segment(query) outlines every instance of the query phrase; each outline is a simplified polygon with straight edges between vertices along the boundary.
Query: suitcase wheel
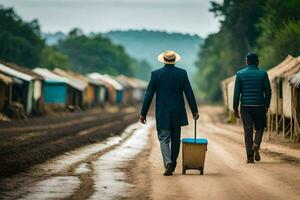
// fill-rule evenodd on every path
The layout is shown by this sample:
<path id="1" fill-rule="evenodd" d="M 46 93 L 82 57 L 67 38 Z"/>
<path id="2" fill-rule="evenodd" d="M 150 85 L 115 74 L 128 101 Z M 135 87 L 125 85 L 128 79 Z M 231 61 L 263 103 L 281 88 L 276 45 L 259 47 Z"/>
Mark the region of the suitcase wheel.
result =
<path id="1" fill-rule="evenodd" d="M 200 171 L 200 175 L 203 175 L 204 173 L 204 167 L 200 167 L 199 169 Z"/>

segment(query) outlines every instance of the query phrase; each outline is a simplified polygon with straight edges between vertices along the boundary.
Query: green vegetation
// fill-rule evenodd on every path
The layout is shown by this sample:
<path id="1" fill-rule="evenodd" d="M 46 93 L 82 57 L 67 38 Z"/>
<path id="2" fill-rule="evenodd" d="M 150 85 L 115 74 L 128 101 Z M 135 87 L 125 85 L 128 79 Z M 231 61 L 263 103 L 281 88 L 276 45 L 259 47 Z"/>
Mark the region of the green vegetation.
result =
<path id="1" fill-rule="evenodd" d="M 59 68 L 74 70 L 82 73 L 93 72 L 107 73 L 113 75 L 122 74 L 147 79 L 147 74 L 151 69 L 150 65 L 144 60 L 139 61 L 132 58 L 126 53 L 122 46 L 113 44 L 109 39 L 100 34 L 84 35 L 80 29 L 74 29 L 67 36 L 62 33 L 58 33 L 53 36 L 50 34 L 42 34 L 40 30 L 38 22 L 35 20 L 29 23 L 25 22 L 16 14 L 12 8 L 8 8 L 0 7 L 0 59 L 10 62 L 13 62 L 19 65 L 31 68 L 38 67 L 45 67 L 51 69 L 58 67 Z M 49 46 L 41 36 L 50 36 L 47 42 L 54 44 L 54 46 Z"/>
<path id="2" fill-rule="evenodd" d="M 100 57 L 91 59 L 86 56 L 92 56 L 97 50 L 92 50 L 97 44 L 90 45 L 96 41 L 98 44 L 97 51 L 101 51 L 100 44 L 102 47 L 104 43 L 110 43 L 111 40 L 116 48 L 110 50 L 112 54 L 115 51 L 119 51 L 118 56 L 123 55 L 122 62 L 123 60 L 122 66 L 125 66 L 124 70 L 134 71 L 135 76 L 145 80 L 149 80 L 150 72 L 154 69 L 160 67 L 161 65 L 156 58 L 159 53 L 168 49 L 173 49 L 182 55 L 182 60 L 178 65 L 188 70 L 192 74 L 196 72 L 195 62 L 197 58 L 197 53 L 203 41 L 200 37 L 194 35 L 175 33 L 171 33 L 156 31 L 140 30 L 130 30 L 128 31 L 112 31 L 101 35 L 93 33 L 92 34 L 83 36 L 80 33 L 79 36 L 72 39 L 67 35 L 60 32 L 54 33 L 48 33 L 43 35 L 48 45 L 54 45 L 64 53 L 70 57 L 72 65 L 76 66 L 76 70 L 82 71 L 81 70 L 87 71 L 93 70 L 96 62 L 101 66 L 100 72 L 109 73 L 116 73 L 115 68 L 107 69 L 105 65 L 113 66 L 114 65 L 119 65 L 113 61 L 115 60 L 108 57 L 101 58 Z M 80 40 L 85 42 L 89 41 L 88 44 L 81 44 L 80 48 L 73 50 L 72 45 L 75 45 L 75 40 Z M 124 55 L 124 49 L 130 56 L 135 59 L 130 59 Z M 81 69 L 82 65 L 88 63 L 89 68 Z M 64 48 L 64 45 L 69 45 L 70 42 L 74 44 Z M 123 50 L 119 45 L 124 46 Z M 103 37 L 109 38 L 109 40 L 104 38 Z"/>
<path id="3" fill-rule="evenodd" d="M 114 75 L 121 73 L 127 75 L 134 75 L 133 60 L 126 53 L 122 47 L 117 45 L 113 45 L 110 40 L 104 37 L 100 34 L 96 34 L 95 36 L 87 36 L 83 34 L 79 29 L 73 29 L 69 34 L 65 40 L 61 40 L 56 46 L 60 51 L 69 56 L 71 64 L 73 70 L 86 73 L 91 72 L 97 71 L 102 73 L 106 73 Z"/>
<path id="4" fill-rule="evenodd" d="M 40 28 L 38 22 L 35 20 L 29 23 L 24 21 L 16 14 L 12 8 L 5 8 L 1 6 L 0 7 L 0 59 L 8 62 L 12 62 L 25 67 L 33 68 L 38 66 L 47 68 L 52 69 L 56 67 L 65 68 L 70 68 L 69 60 L 68 56 L 61 53 L 54 48 L 47 46 L 41 36 Z"/>
<path id="5" fill-rule="evenodd" d="M 150 79 L 152 68 L 152 66 L 145 60 L 141 60 L 139 61 L 135 60 L 135 65 L 134 63 L 135 71 L 135 76 L 139 78 L 144 80 L 149 81 Z"/>
<path id="6" fill-rule="evenodd" d="M 261 61 L 260 64 L 263 68 L 267 69 L 278 63 L 289 54 L 296 56 L 300 56 L 300 15 L 297 13 L 300 6 L 300 0 L 294 0 L 285 1 L 275 0 L 255 0 L 251 1 L 245 0 L 224 0 L 223 3 L 212 2 L 210 11 L 214 13 L 216 17 L 220 17 L 221 27 L 219 32 L 208 36 L 205 40 L 198 57 L 197 65 L 198 69 L 197 78 L 197 85 L 200 91 L 200 97 L 208 101 L 219 101 L 221 98 L 220 81 L 232 75 L 244 65 L 244 59 L 247 52 L 253 51 L 258 53 Z"/>
<path id="7" fill-rule="evenodd" d="M 63 69 L 69 69 L 71 68 L 70 65 L 69 57 L 67 55 L 63 54 L 54 48 L 52 47 L 47 46 L 43 49 L 42 53 L 41 62 L 40 66 L 50 69 L 60 68 Z"/>
<path id="8" fill-rule="evenodd" d="M 191 73 L 196 72 L 196 69 L 194 64 L 197 58 L 197 54 L 203 41 L 199 36 L 186 34 L 176 33 L 170 33 L 158 31 L 140 30 L 131 30 L 127 31 L 112 31 L 104 34 L 114 42 L 112 43 L 123 45 L 129 55 L 137 59 L 142 59 L 148 62 L 154 68 L 162 67 L 160 63 L 156 59 L 159 53 L 165 50 L 171 49 L 177 51 L 182 57 L 182 61 L 177 65 L 186 69 Z"/>
<path id="9" fill-rule="evenodd" d="M 40 30 L 37 21 L 33 21 L 28 23 L 23 21 L 11 8 L 6 9 L 1 6 L 0 7 L 0 58 L 9 62 L 13 62 L 17 64 L 32 67 L 36 66 L 40 63 L 41 59 L 41 52 L 44 47 L 44 43 L 40 36 Z"/>
<path id="10" fill-rule="evenodd" d="M 265 4 L 264 10 L 265 14 L 258 24 L 258 27 L 261 33 L 257 41 L 257 50 L 261 57 L 261 60 L 265 68 L 268 68 L 277 64 L 289 54 L 296 56 L 300 56 L 300 14 L 299 16 L 300 0 L 279 1 L 281 0 L 268 0 Z"/>

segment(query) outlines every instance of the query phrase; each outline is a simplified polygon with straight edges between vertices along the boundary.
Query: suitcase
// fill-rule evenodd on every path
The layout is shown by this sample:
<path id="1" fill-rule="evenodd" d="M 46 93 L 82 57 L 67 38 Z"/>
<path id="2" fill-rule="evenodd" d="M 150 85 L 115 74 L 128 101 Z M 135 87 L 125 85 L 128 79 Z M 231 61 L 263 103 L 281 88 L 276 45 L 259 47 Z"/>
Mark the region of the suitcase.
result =
<path id="1" fill-rule="evenodd" d="M 205 159 L 207 148 L 208 140 L 203 138 L 201 139 L 197 139 L 196 136 L 196 126 L 197 120 L 195 120 L 194 137 L 195 138 L 183 138 L 182 141 L 182 174 L 186 174 L 186 170 L 191 169 L 195 169 L 200 171 L 200 175 L 204 175 L 204 167 Z"/>

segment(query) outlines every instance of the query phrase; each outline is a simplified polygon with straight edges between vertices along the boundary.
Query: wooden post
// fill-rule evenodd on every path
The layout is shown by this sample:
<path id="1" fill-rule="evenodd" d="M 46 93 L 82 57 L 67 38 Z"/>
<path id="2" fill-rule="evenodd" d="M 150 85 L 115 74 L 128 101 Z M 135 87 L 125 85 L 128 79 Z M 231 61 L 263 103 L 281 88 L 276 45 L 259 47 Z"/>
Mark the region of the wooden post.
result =
<path id="1" fill-rule="evenodd" d="M 290 125 L 290 139 L 293 139 L 293 113 L 291 118 Z"/>
<path id="2" fill-rule="evenodd" d="M 12 91 L 13 87 L 12 89 L 12 84 L 10 84 L 9 89 L 9 105 L 13 104 L 12 103 Z"/>
<path id="3" fill-rule="evenodd" d="M 278 122 L 278 99 L 279 101 L 278 96 L 277 94 L 276 98 L 277 102 L 276 100 L 276 114 L 275 118 L 276 116 L 275 120 L 276 132 L 277 135 L 278 133 L 279 129 L 278 131 L 279 128 L 278 125 L 279 127 Z"/>
<path id="4" fill-rule="evenodd" d="M 273 132 L 274 120 L 274 115 L 271 115 L 271 121 L 270 134 Z"/>
<path id="5" fill-rule="evenodd" d="M 285 116 L 283 114 L 283 124 L 282 128 L 283 130 L 282 129 L 283 133 L 283 139 L 285 139 Z"/>
<path id="6" fill-rule="evenodd" d="M 276 109 L 275 122 L 275 129 L 277 135 L 278 133 L 278 113 Z"/>

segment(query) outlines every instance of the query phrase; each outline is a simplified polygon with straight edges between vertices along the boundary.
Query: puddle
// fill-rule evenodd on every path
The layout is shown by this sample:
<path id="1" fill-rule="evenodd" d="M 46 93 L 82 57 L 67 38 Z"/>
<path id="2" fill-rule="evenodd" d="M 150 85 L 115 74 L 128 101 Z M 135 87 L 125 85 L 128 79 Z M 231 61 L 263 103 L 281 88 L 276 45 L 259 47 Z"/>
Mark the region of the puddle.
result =
<path id="1" fill-rule="evenodd" d="M 104 150 L 114 145 L 120 144 L 123 140 L 123 143 L 115 149 L 105 154 L 95 161 L 92 166 L 94 170 L 93 178 L 95 181 L 95 193 L 90 199 L 94 199 L 116 199 L 113 197 L 125 195 L 128 188 L 132 187 L 123 181 L 126 178 L 124 173 L 119 170 L 130 159 L 134 158 L 144 147 L 148 141 L 149 129 L 153 126 L 151 125 L 144 126 L 138 123 L 136 123 L 127 127 L 120 136 L 111 137 L 100 143 L 89 145 L 64 154 L 46 162 L 46 163 L 35 166 L 27 173 L 26 180 L 24 180 L 25 176 L 22 178 L 7 179 L 6 184 L 12 183 L 20 189 L 4 194 L 11 199 L 17 199 L 16 197 L 22 197 L 21 199 L 35 200 L 36 199 L 62 199 L 71 196 L 76 189 L 80 187 L 81 182 L 78 176 L 85 173 L 89 173 L 91 169 L 89 168 L 88 164 L 84 162 L 89 156 Z M 75 170 L 74 174 L 71 176 L 64 175 L 67 170 L 71 165 L 82 162 Z M 40 177 L 42 176 L 49 177 L 41 181 L 33 182 L 36 177 Z"/>
<path id="2" fill-rule="evenodd" d="M 90 172 L 90 168 L 89 170 L 87 163 L 83 163 L 79 165 L 74 172 L 77 176 L 78 175 Z"/>
<path id="3" fill-rule="evenodd" d="M 117 136 L 111 137 L 100 143 L 89 145 L 70 152 L 66 153 L 47 162 L 45 164 L 39 165 L 36 167 L 38 168 L 49 173 L 58 173 L 62 171 L 70 166 L 87 158 L 91 155 L 98 152 L 102 151 L 110 147 L 111 146 L 118 144 L 138 127 L 138 124 L 133 124 L 129 126 L 128 126 L 120 136 Z"/>
<path id="4" fill-rule="evenodd" d="M 99 199 L 100 196 L 102 200 L 112 200 L 118 197 L 126 197 L 127 192 L 133 186 L 125 182 L 126 178 L 126 174 L 120 170 L 121 168 L 126 166 L 127 162 L 132 159 L 140 153 L 144 148 L 147 144 L 149 138 L 148 137 L 153 123 L 149 123 L 147 126 L 139 125 L 137 130 L 135 130 L 129 138 L 122 144 L 115 149 L 102 156 L 97 160 L 93 162 L 95 185 L 95 192 L 90 199 Z"/>
<path id="5" fill-rule="evenodd" d="M 78 177 L 74 176 L 60 176 L 56 177 L 53 177 L 36 183 L 31 187 L 28 188 L 28 191 L 30 191 L 30 194 L 20 199 L 30 200 L 55 199 L 60 199 L 65 198 L 71 195 L 75 190 L 77 188 L 80 186 L 80 181 Z"/>

